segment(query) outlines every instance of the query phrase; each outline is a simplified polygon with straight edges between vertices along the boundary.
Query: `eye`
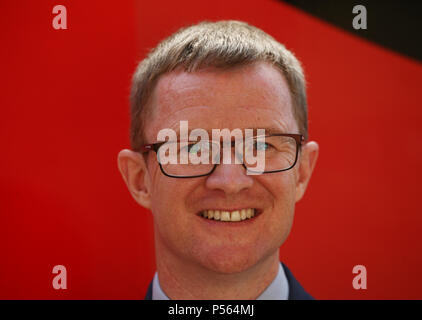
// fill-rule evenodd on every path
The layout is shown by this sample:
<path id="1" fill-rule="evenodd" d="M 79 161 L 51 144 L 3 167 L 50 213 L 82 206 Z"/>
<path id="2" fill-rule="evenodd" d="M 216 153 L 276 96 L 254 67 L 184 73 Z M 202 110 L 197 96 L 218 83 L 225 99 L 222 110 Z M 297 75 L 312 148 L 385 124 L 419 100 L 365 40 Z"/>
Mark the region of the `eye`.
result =
<path id="1" fill-rule="evenodd" d="M 200 141 L 198 142 L 193 142 L 189 144 L 186 146 L 187 150 L 190 154 L 196 154 L 204 152 L 208 152 L 210 149 L 210 145 L 208 142 Z"/>
<path id="2" fill-rule="evenodd" d="M 192 144 L 188 145 L 188 152 L 192 154 L 194 154 L 201 150 L 201 144 L 199 143 L 194 143 L 196 144 Z"/>
<path id="3" fill-rule="evenodd" d="M 270 147 L 270 145 L 268 143 L 260 141 L 255 141 L 254 144 L 254 149 L 259 150 L 265 151 L 269 149 Z"/>

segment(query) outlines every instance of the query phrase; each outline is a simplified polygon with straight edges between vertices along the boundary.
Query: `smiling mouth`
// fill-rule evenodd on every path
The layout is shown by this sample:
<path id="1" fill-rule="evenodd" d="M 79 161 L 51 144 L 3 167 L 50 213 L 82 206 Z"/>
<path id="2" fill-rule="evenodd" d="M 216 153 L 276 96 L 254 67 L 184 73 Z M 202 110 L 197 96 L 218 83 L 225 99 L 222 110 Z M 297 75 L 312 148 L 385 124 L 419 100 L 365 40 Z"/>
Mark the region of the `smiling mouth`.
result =
<path id="1" fill-rule="evenodd" d="M 239 222 L 244 220 L 248 220 L 253 218 L 260 214 L 259 210 L 254 208 L 244 208 L 246 209 L 232 210 L 233 211 L 225 210 L 204 210 L 199 213 L 199 216 L 203 218 L 213 220 L 227 222 Z"/>

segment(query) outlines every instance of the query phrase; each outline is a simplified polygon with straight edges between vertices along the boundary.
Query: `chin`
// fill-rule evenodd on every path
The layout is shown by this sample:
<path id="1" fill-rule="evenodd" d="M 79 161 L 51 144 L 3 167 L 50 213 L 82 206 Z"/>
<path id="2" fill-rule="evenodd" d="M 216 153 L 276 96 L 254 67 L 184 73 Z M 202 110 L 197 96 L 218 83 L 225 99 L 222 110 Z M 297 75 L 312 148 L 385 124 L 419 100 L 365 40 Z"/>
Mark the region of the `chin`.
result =
<path id="1" fill-rule="evenodd" d="M 222 274 L 230 274 L 239 273 L 247 270 L 257 264 L 261 257 L 259 257 L 255 254 L 251 254 L 251 251 L 246 251 L 239 253 L 239 251 L 233 252 L 235 250 L 227 250 L 221 251 L 208 254 L 199 261 L 201 265 L 209 270 Z"/>

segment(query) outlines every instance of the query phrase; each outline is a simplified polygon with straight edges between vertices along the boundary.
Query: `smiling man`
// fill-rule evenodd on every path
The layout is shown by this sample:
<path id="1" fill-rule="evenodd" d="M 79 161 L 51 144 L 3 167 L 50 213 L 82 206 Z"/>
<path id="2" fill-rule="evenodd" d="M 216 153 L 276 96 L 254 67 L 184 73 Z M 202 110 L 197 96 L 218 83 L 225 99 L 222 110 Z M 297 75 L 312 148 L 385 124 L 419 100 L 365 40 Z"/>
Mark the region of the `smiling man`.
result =
<path id="1" fill-rule="evenodd" d="M 151 210 L 153 214 L 157 271 L 148 290 L 146 299 L 308 299 L 312 298 L 300 285 L 286 266 L 279 261 L 279 248 L 287 238 L 293 222 L 295 205 L 303 196 L 318 156 L 318 144 L 308 140 L 306 91 L 304 77 L 300 64 L 291 52 L 263 31 L 240 21 L 221 21 L 214 23 L 203 23 L 182 29 L 158 45 L 139 65 L 133 78 L 131 101 L 131 150 L 122 150 L 118 156 L 119 169 L 133 198 L 142 206 Z M 265 151 L 265 164 L 263 172 L 253 174 L 253 169 L 243 157 L 241 162 L 195 163 L 161 164 L 158 156 L 166 144 L 157 140 L 160 130 L 169 129 L 179 132 L 181 121 L 187 121 L 190 128 L 199 128 L 209 132 L 215 129 L 266 131 L 264 137 L 241 138 L 240 149 L 250 145 Z M 180 140 L 180 134 L 174 142 L 180 152 L 184 141 L 190 147 L 192 142 Z M 210 138 L 209 145 L 223 145 L 222 141 Z M 239 147 L 232 144 L 230 147 L 236 159 Z"/>

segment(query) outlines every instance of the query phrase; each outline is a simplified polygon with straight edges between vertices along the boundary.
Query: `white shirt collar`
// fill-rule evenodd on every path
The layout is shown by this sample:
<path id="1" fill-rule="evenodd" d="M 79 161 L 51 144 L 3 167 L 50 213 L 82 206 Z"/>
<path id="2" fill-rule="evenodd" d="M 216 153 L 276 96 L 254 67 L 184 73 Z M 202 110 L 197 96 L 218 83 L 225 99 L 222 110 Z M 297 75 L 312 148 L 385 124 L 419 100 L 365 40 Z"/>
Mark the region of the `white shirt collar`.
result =
<path id="1" fill-rule="evenodd" d="M 289 288 L 288 281 L 285 274 L 284 269 L 280 262 L 278 272 L 276 276 L 272 282 L 262 293 L 256 300 L 287 300 L 289 293 Z M 152 300 L 170 300 L 161 288 L 158 277 L 158 273 L 156 272 L 153 279 L 152 292 Z"/>

